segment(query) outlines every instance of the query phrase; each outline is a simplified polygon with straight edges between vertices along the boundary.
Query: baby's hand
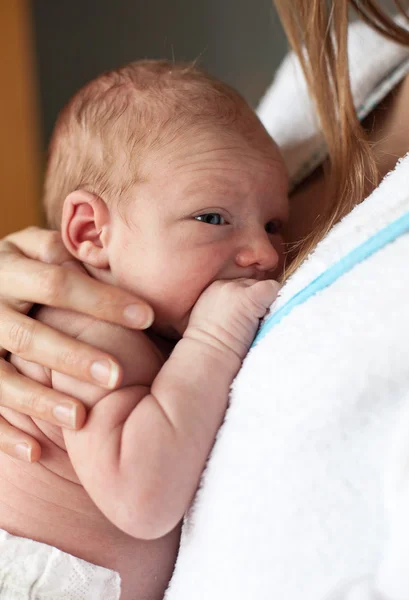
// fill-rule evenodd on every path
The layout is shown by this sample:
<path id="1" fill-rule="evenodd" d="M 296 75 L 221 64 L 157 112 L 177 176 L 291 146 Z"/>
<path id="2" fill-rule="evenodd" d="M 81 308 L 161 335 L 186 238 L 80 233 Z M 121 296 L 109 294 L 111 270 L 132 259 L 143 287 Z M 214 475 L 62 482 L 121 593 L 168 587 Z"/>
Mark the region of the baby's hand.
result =
<path id="1" fill-rule="evenodd" d="M 246 354 L 253 340 L 260 321 L 276 297 L 280 286 L 276 281 L 271 280 L 259 281 L 252 279 L 237 279 L 226 281 L 217 281 L 211 284 L 201 295 L 192 312 L 184 337 L 195 339 L 222 350 L 232 352 L 242 360 Z"/>

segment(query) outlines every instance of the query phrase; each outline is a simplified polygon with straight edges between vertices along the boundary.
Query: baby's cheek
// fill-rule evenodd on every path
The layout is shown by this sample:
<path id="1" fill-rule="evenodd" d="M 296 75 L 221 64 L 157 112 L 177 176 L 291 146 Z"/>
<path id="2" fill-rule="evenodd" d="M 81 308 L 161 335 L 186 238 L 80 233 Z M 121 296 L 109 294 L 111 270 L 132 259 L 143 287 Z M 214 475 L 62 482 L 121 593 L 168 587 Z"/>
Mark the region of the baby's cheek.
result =
<path id="1" fill-rule="evenodd" d="M 203 286 L 199 286 L 195 285 L 196 282 L 187 278 L 183 281 L 178 281 L 176 285 L 172 287 L 168 285 L 163 288 L 163 292 L 159 295 L 155 303 L 156 307 L 154 305 L 155 313 L 160 317 L 162 322 L 174 327 L 179 334 L 183 335 L 189 321 L 189 318 L 193 308 L 204 289 Z"/>
<path id="2" fill-rule="evenodd" d="M 285 244 L 284 239 L 281 235 L 277 237 L 277 241 L 274 245 L 278 255 L 278 262 L 277 267 L 272 274 L 271 273 L 269 278 L 271 278 L 271 275 L 275 278 L 278 278 L 282 273 L 284 268 L 285 256 Z"/>
<path id="3" fill-rule="evenodd" d="M 115 281 L 118 286 L 128 289 L 131 289 L 137 284 L 133 265 L 128 263 L 128 261 L 123 261 L 123 262 L 111 267 L 112 272 L 114 276 Z"/>

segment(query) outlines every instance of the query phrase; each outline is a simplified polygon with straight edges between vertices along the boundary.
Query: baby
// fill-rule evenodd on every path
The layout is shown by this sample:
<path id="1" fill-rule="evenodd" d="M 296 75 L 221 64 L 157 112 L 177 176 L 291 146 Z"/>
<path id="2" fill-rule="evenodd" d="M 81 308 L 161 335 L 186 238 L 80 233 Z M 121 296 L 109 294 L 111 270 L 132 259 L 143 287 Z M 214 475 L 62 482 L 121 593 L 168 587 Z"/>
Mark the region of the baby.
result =
<path id="1" fill-rule="evenodd" d="M 36 318 L 118 357 L 123 368 L 101 388 L 15 358 L 14 366 L 42 383 L 80 399 L 90 409 L 85 427 L 79 431 L 63 430 L 4 410 L 8 419 L 36 436 L 44 447 L 41 463 L 26 468 L 0 456 L 0 527 L 14 535 L 37 540 L 92 563 L 119 572 L 122 581 L 121 600 L 158 600 L 162 598 L 176 558 L 181 519 L 189 506 L 227 406 L 229 388 L 249 348 L 260 321 L 277 294 L 278 284 L 270 280 L 282 269 L 282 225 L 288 217 L 287 175 L 277 148 L 249 106 L 235 91 L 192 66 L 142 60 L 101 76 L 79 91 L 60 115 L 52 139 L 45 185 L 45 204 L 50 226 L 60 229 L 66 247 L 93 278 L 125 288 L 146 299 L 155 311 L 155 324 L 145 334 L 61 310 L 41 306 Z M 88 592 L 87 599 L 105 597 Z"/>

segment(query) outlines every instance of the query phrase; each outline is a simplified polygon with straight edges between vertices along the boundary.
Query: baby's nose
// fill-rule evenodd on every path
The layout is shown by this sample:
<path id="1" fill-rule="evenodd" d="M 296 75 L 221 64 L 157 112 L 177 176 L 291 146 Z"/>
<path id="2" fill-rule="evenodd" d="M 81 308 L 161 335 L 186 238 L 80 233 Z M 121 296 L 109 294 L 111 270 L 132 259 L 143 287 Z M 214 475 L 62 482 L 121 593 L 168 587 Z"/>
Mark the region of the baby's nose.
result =
<path id="1" fill-rule="evenodd" d="M 271 271 L 277 268 L 279 261 L 279 254 L 276 248 L 272 244 L 268 236 L 266 234 L 262 239 L 258 239 L 240 250 L 236 257 L 236 262 L 238 266 L 246 268 L 251 267 L 255 268 L 260 271 Z"/>

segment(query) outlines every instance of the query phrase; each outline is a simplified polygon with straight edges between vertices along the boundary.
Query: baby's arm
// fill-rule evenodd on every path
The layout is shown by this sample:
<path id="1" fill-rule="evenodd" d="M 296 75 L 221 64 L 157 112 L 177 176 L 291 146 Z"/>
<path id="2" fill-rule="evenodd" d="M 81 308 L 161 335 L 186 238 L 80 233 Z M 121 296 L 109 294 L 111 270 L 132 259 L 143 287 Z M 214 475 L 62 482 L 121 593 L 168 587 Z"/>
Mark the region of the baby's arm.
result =
<path id="1" fill-rule="evenodd" d="M 203 294 L 193 311 L 185 334 L 151 383 L 154 372 L 146 373 L 150 363 L 158 370 L 158 360 L 148 339 L 142 334 L 132 331 L 132 341 L 125 337 L 130 333 L 106 323 L 93 323 L 80 335 L 80 339 L 115 354 L 125 365 L 125 387 L 107 394 L 106 390 L 53 373 L 53 387 L 94 405 L 83 430 L 64 432 L 67 449 L 80 480 L 96 504 L 115 525 L 134 537 L 149 539 L 162 536 L 175 527 L 188 508 L 226 408 L 230 386 L 252 341 L 260 319 L 277 294 L 277 283 L 248 280 L 241 282 L 216 282 Z M 145 359 L 145 367 L 138 366 L 138 356 Z"/>

